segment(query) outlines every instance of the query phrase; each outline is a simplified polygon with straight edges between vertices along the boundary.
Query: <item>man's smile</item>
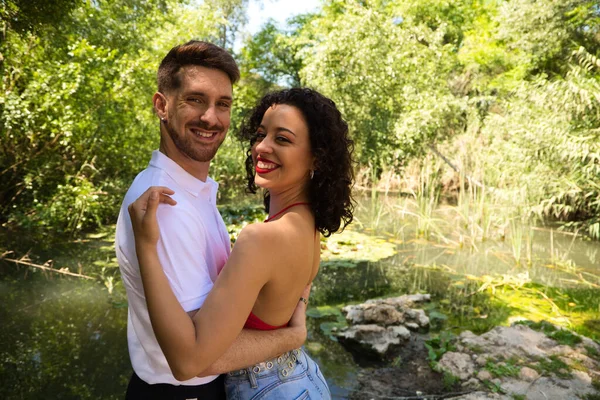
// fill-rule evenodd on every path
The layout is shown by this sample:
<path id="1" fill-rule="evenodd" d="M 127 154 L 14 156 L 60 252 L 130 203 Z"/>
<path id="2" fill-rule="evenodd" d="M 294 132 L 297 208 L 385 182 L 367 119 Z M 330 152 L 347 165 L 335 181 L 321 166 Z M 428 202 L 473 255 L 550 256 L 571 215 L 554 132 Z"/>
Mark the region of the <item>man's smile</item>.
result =
<path id="1" fill-rule="evenodd" d="M 216 130 L 207 130 L 196 128 L 190 128 L 190 132 L 192 132 L 196 137 L 201 138 L 210 139 L 216 136 L 217 136 L 220 131 Z"/>

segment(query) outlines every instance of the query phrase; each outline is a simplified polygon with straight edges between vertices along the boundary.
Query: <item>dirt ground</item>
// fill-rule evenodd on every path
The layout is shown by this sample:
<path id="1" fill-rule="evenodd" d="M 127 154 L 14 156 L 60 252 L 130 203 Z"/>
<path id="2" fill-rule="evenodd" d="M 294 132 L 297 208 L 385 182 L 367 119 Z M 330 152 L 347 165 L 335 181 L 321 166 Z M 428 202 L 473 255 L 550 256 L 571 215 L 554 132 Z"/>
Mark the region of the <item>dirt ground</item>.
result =
<path id="1" fill-rule="evenodd" d="M 451 397 L 451 393 L 457 395 L 463 392 L 460 387 L 447 387 L 443 380 L 443 374 L 433 371 L 430 367 L 427 358 L 428 351 L 424 343 L 428 336 L 413 334 L 408 342 L 396 351 L 390 359 L 394 366 L 389 366 L 389 363 L 368 359 L 354 358 L 363 369 L 358 376 L 358 388 L 348 398 L 352 400 L 372 399 L 377 400 L 401 398 L 406 397 L 412 399 L 418 399 L 425 395 L 427 399 L 439 399 Z"/>

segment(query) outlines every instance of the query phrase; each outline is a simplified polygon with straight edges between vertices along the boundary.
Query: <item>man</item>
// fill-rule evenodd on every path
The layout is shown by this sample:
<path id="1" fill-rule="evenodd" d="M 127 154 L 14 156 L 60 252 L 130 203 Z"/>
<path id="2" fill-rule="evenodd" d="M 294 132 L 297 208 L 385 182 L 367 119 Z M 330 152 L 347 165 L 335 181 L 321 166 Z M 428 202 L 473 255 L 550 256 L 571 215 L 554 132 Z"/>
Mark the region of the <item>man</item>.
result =
<path id="1" fill-rule="evenodd" d="M 298 309 L 289 328 L 267 332 L 244 330 L 232 346 L 204 375 L 181 383 L 175 379 L 153 333 L 147 308 L 135 250 L 135 243 L 127 207 L 150 186 L 166 186 L 175 191 L 176 207 L 160 207 L 157 216 L 160 223 L 161 235 L 158 245 L 159 258 L 175 294 L 185 311 L 192 313 L 202 305 L 230 252 L 229 236 L 216 207 L 217 183 L 208 177 L 210 163 L 224 139 L 230 124 L 230 112 L 233 100 L 232 86 L 239 78 L 239 70 L 231 55 L 219 47 L 206 42 L 191 41 L 172 49 L 162 61 L 158 71 L 158 91 L 153 97 L 155 111 L 160 120 L 160 151 L 154 151 L 148 167 L 137 176 L 124 198 L 117 224 L 116 251 L 129 302 L 128 325 L 128 345 L 134 373 L 128 387 L 126 399 L 201 399 L 224 398 L 223 378 L 216 375 L 260 362 L 300 346 L 306 338 L 302 303 Z"/>

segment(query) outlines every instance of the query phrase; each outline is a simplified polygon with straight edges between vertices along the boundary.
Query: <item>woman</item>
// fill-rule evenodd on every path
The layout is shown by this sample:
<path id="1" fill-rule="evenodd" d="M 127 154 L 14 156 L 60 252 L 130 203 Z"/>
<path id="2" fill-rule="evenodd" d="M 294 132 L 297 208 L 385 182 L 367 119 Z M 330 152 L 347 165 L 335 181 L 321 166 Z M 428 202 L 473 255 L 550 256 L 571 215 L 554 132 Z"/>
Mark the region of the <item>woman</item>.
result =
<path id="1" fill-rule="evenodd" d="M 265 206 L 270 216 L 264 223 L 249 225 L 242 230 L 229 259 L 201 309 L 190 319 L 176 300 L 162 271 L 156 250 L 158 231 L 155 214 L 159 202 L 175 204 L 169 197 L 157 195 L 173 193 L 163 188 L 151 188 L 129 208 L 135 233 L 136 247 L 149 311 L 156 336 L 176 378 L 183 379 L 199 374 L 216 360 L 233 342 L 242 328 L 277 329 L 287 324 L 304 289 L 317 275 L 320 258 L 320 233 L 327 237 L 352 221 L 352 142 L 348 136 L 348 129 L 333 101 L 310 89 L 290 89 L 265 95 L 241 129 L 241 138 L 250 144 L 246 162 L 249 190 L 255 194 L 258 186 L 265 189 Z M 226 390 L 229 399 L 270 398 L 330 398 L 329 390 L 317 365 L 302 350 L 298 349 L 250 368 L 229 373 L 226 380 Z"/>

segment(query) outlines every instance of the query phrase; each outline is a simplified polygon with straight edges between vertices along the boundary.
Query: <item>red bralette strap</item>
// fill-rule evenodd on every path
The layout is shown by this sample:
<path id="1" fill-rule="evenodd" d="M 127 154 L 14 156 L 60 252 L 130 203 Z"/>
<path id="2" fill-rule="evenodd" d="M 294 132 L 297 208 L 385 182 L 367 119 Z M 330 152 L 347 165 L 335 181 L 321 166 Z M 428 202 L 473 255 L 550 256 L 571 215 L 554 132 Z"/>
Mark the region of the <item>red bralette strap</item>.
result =
<path id="1" fill-rule="evenodd" d="M 271 221 L 286 211 L 293 207 L 300 205 L 310 205 L 310 203 L 306 202 L 296 202 L 298 203 L 294 203 L 286 207 L 272 216 L 267 218 L 264 222 L 268 222 Z"/>

